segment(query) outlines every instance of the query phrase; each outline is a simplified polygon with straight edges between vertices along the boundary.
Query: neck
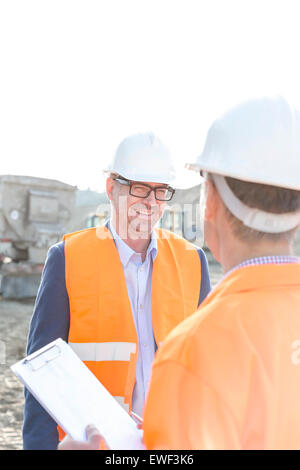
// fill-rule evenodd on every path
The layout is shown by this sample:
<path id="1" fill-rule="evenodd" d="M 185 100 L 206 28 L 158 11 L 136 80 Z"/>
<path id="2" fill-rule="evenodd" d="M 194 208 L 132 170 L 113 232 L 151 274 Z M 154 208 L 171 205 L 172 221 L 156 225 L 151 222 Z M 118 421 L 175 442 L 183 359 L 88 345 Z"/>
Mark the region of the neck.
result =
<path id="1" fill-rule="evenodd" d="M 121 239 L 134 251 L 141 254 L 142 258 L 142 262 L 144 262 L 149 244 L 151 240 L 151 233 L 149 234 L 135 232 L 131 233 L 130 230 L 126 230 L 122 231 L 122 229 L 112 220 L 111 222 L 114 229 Z"/>
<path id="2" fill-rule="evenodd" d="M 288 241 L 272 242 L 263 242 L 250 244 L 246 244 L 235 239 L 234 242 L 220 248 L 220 261 L 225 273 L 246 260 L 259 257 L 274 256 L 290 256 L 293 254 L 291 245 Z"/>
<path id="3" fill-rule="evenodd" d="M 127 239 L 123 239 L 124 242 L 133 250 L 137 253 L 140 253 L 142 258 L 142 262 L 144 262 L 149 244 L 151 240 L 151 235 L 147 240 L 143 239 L 132 239 L 128 237 Z"/>

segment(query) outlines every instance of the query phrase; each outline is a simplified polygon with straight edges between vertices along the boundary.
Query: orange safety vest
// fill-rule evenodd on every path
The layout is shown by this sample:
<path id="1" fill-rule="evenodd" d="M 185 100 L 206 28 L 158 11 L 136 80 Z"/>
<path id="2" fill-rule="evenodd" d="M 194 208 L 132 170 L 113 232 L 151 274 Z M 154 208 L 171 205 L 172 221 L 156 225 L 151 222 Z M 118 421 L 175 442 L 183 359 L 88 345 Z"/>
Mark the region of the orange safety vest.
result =
<path id="1" fill-rule="evenodd" d="M 147 449 L 226 449 L 300 449 L 300 263 L 290 264 L 270 264 L 243 267 L 226 276 L 203 302 L 198 311 L 173 330 L 159 350 L 154 362 L 151 381 L 144 412 L 144 437 Z"/>
<path id="2" fill-rule="evenodd" d="M 138 349 L 138 340 L 126 285 L 123 269 L 116 246 L 109 230 L 104 226 L 68 234 L 63 237 L 65 244 L 65 275 L 70 307 L 70 327 L 68 340 L 73 349 L 106 388 L 129 412 L 135 380 Z M 198 305 L 201 281 L 201 264 L 197 249 L 184 239 L 164 230 L 156 229 L 157 238 L 157 255 L 153 264 L 151 295 L 151 310 L 154 336 L 157 346 L 161 343 L 169 332 L 180 322 L 195 311 Z"/>

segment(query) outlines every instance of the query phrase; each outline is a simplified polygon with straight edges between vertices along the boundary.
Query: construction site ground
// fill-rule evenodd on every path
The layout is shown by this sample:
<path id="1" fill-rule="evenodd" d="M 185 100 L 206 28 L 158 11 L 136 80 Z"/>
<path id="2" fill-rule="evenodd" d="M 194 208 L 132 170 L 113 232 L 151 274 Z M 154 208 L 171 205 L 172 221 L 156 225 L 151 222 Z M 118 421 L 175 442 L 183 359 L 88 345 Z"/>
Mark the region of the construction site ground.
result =
<path id="1" fill-rule="evenodd" d="M 22 442 L 21 431 L 23 419 L 23 413 L 24 399 L 23 386 L 10 370 L 10 366 L 25 356 L 26 344 L 29 324 L 33 309 L 34 303 L 34 299 L 23 301 L 17 301 L 0 299 L 0 345 L 1 349 L 0 356 L 0 450 L 5 450 L 22 449 Z"/>

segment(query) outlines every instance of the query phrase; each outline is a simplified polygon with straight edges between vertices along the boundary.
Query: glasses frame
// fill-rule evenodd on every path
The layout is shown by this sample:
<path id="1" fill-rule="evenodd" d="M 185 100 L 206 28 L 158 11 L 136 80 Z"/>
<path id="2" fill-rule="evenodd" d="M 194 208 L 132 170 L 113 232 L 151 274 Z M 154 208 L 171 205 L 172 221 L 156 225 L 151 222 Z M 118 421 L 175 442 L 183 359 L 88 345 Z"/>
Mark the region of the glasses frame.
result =
<path id="1" fill-rule="evenodd" d="M 131 196 L 144 199 L 148 197 L 153 190 L 155 198 L 155 199 L 161 202 L 166 202 L 170 201 L 173 197 L 175 192 L 175 189 L 168 185 L 166 186 L 161 186 L 153 187 L 149 185 L 142 182 L 138 182 L 129 180 L 125 178 L 119 176 L 113 179 L 121 184 L 129 186 L 129 193 Z M 131 191 L 134 184 L 139 184 L 148 188 L 149 188 L 149 190 L 146 196 L 138 196 L 132 193 Z M 165 189 L 170 190 L 171 194 L 170 198 L 166 199 L 162 199 L 158 197 L 157 198 L 156 191 L 160 189 Z"/>

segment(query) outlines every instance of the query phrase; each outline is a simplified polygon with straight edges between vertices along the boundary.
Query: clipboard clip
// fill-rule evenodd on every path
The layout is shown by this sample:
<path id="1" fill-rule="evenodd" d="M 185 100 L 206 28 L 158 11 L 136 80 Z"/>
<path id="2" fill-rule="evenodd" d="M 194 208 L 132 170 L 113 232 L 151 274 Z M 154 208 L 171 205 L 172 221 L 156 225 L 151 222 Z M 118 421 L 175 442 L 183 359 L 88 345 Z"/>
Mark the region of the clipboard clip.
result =
<path id="1" fill-rule="evenodd" d="M 43 348 L 43 350 L 39 352 L 31 354 L 31 355 L 24 359 L 23 363 L 25 364 L 29 364 L 31 367 L 33 371 L 35 371 L 46 365 L 49 362 L 53 360 L 58 357 L 61 353 L 61 350 L 57 344 L 55 344 L 48 347 Z"/>

